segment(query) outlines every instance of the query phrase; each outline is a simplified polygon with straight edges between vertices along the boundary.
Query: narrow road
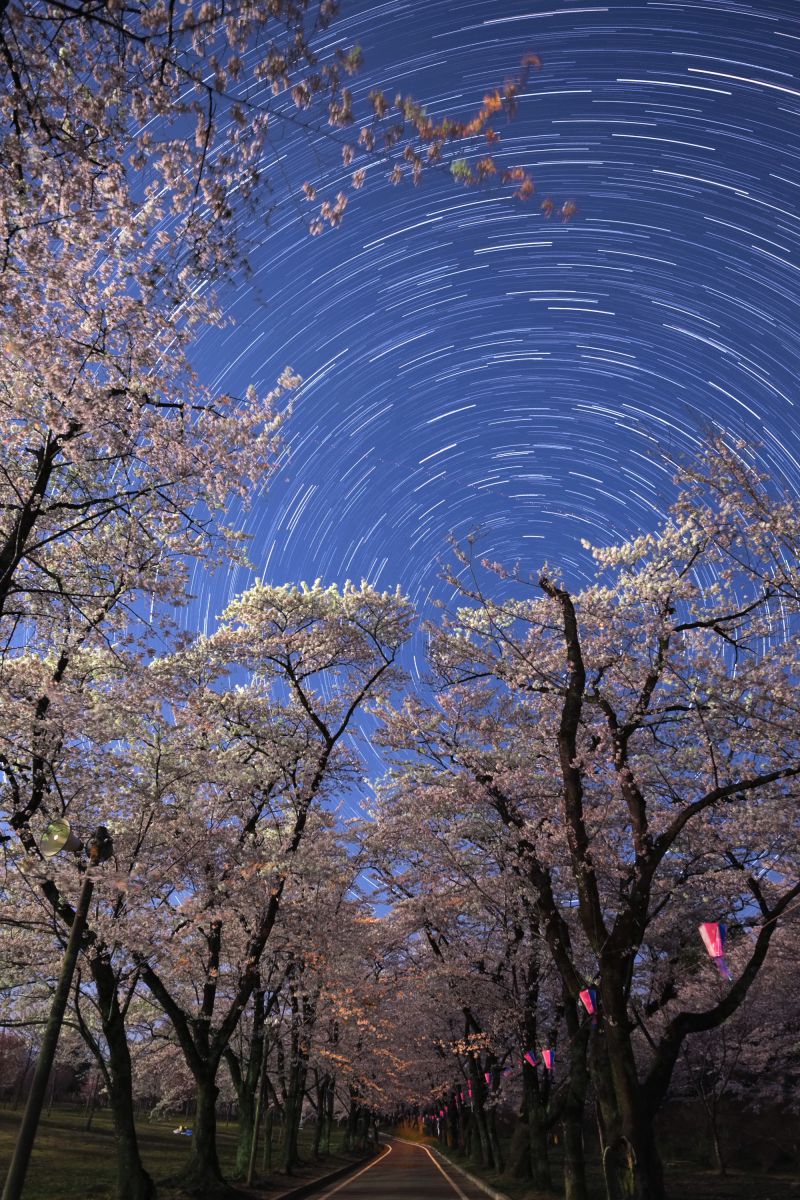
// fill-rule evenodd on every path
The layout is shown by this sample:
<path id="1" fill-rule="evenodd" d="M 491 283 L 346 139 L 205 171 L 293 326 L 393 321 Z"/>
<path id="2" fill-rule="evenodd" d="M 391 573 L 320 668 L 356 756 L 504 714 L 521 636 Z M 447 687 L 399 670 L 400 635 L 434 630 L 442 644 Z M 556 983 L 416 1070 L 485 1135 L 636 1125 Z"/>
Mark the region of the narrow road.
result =
<path id="1" fill-rule="evenodd" d="M 316 1200 L 410 1200 L 487 1200 L 487 1194 L 472 1184 L 449 1164 L 443 1164 L 425 1147 L 393 1140 L 381 1152 L 381 1156 L 349 1178 L 316 1196 Z"/>

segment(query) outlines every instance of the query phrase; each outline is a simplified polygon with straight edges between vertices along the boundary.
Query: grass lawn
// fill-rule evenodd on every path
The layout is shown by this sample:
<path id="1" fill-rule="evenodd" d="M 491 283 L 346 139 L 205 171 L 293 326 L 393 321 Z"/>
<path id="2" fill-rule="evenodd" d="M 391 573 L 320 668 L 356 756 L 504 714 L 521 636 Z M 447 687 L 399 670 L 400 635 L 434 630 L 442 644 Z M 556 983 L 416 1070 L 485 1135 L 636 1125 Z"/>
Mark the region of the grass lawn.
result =
<path id="1" fill-rule="evenodd" d="M 110 1114 L 106 1111 L 96 1112 L 91 1131 L 84 1131 L 85 1115 L 83 1109 L 60 1107 L 41 1120 L 25 1186 L 24 1200 L 110 1200 L 114 1195 L 116 1168 L 114 1137 Z M 190 1140 L 171 1133 L 181 1120 L 190 1124 L 190 1119 L 174 1117 L 150 1122 L 144 1119 L 138 1126 L 141 1155 L 146 1168 L 157 1182 L 175 1175 L 188 1157 Z M 310 1165 L 299 1170 L 296 1179 L 277 1174 L 258 1183 L 268 1191 L 279 1192 L 352 1161 L 352 1157 L 332 1155 L 322 1164 Z M 0 1113 L 0 1182 L 4 1179 L 22 1112 L 3 1109 Z M 220 1120 L 218 1128 L 218 1149 L 223 1172 L 227 1177 L 233 1169 L 236 1141 L 236 1126 Z M 312 1130 L 300 1130 L 300 1155 L 305 1161 L 311 1158 Z M 159 1194 L 166 1200 L 177 1200 L 178 1193 L 172 1189 L 159 1187 Z M 274 1139 L 276 1155 L 279 1133 L 276 1129 Z M 261 1159 L 260 1146 L 257 1161 Z"/>

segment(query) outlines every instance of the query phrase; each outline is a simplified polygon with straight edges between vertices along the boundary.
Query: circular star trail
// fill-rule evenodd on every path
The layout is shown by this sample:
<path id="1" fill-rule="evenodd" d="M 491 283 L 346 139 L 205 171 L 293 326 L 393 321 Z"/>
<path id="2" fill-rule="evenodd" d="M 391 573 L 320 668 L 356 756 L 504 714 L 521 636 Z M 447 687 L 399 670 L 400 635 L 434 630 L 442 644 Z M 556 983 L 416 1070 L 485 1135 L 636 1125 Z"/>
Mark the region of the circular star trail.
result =
<path id="1" fill-rule="evenodd" d="M 543 69 L 531 76 L 514 122 L 502 126 L 498 160 L 532 170 L 540 198 L 575 199 L 579 215 L 565 225 L 497 189 L 463 189 L 444 172 L 426 174 L 421 187 L 388 185 L 385 166 L 367 163 L 367 186 L 351 200 L 342 227 L 311 239 L 294 202 L 280 201 L 253 258 L 253 276 L 233 283 L 225 298 L 235 325 L 200 348 L 199 371 L 215 385 L 235 393 L 252 381 L 266 389 L 287 362 L 305 378 L 286 428 L 286 447 L 278 469 L 243 518 L 256 573 L 272 581 L 367 579 L 381 586 L 401 585 L 422 608 L 437 588 L 449 537 L 475 536 L 480 554 L 534 568 L 545 560 L 560 565 L 573 586 L 585 578 L 589 564 L 580 540 L 604 543 L 655 525 L 671 496 L 672 460 L 689 455 L 714 431 L 724 430 L 753 444 L 764 466 L 793 490 L 800 481 L 796 378 L 800 373 L 800 215 L 800 8 L 792 1 L 572 4 L 549 1 L 358 3 L 345 3 L 328 45 L 362 44 L 366 66 L 353 89 L 358 103 L 375 86 L 412 93 L 434 114 L 470 116 L 486 92 L 514 73 L 526 51 L 540 55 Z M 297 181 L 293 155 L 324 196 L 341 181 L 329 164 L 315 175 L 315 150 L 288 131 L 275 150 Z M 241 568 L 225 578 L 196 580 L 198 621 L 209 621 L 253 576 Z"/>

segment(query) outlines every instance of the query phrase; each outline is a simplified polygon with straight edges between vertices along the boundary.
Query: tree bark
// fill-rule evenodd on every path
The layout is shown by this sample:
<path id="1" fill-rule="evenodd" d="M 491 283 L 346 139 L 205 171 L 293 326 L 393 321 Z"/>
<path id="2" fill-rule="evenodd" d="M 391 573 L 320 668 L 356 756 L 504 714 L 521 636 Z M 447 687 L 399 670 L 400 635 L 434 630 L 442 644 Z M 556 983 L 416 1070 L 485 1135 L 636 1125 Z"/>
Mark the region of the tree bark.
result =
<path id="1" fill-rule="evenodd" d="M 470 1056 L 468 1060 L 468 1074 L 472 1087 L 472 1119 L 473 1130 L 477 1137 L 479 1152 L 479 1161 L 484 1168 L 490 1168 L 494 1165 L 488 1128 L 482 1098 L 483 1079 L 479 1077 L 478 1065 L 474 1057 Z M 474 1155 L 474 1137 L 472 1145 Z"/>
<path id="2" fill-rule="evenodd" d="M 262 1154 L 262 1173 L 265 1177 L 272 1173 L 272 1145 L 275 1110 L 274 1106 L 270 1103 L 267 1107 L 264 1120 L 264 1144 Z"/>
<path id="3" fill-rule="evenodd" d="M 125 1026 L 125 1015 L 119 1001 L 117 978 L 108 957 L 103 954 L 95 954 L 90 959 L 92 976 L 96 987 L 104 1034 L 108 1049 L 108 1063 L 104 1063 L 96 1045 L 89 1044 L 95 1055 L 106 1082 L 115 1133 L 117 1165 L 117 1200 L 154 1200 L 156 1189 L 151 1177 L 144 1167 L 140 1155 L 136 1130 L 131 1059 Z"/>
<path id="4" fill-rule="evenodd" d="M 319 1076 L 316 1088 L 317 1109 L 313 1148 L 314 1159 L 320 1159 L 323 1153 L 322 1148 L 328 1090 L 330 1085 L 330 1077 L 325 1073 L 320 1080 Z"/>
<path id="5" fill-rule="evenodd" d="M 224 1053 L 236 1094 L 238 1105 L 238 1127 L 235 1172 L 236 1178 L 244 1178 L 248 1172 L 255 1130 L 256 1100 L 259 1088 L 262 1083 L 261 1074 L 264 1058 L 264 1033 L 265 1011 L 264 992 L 259 989 L 254 994 L 254 1005 L 249 1057 L 245 1068 L 229 1045 Z"/>
<path id="6" fill-rule="evenodd" d="M 333 1121 L 333 1114 L 335 1099 L 335 1084 L 334 1077 L 329 1077 L 329 1081 L 325 1100 L 323 1120 L 323 1132 L 321 1146 L 321 1151 L 324 1156 L 329 1155 L 331 1150 L 331 1136 Z"/>
<path id="7" fill-rule="evenodd" d="M 604 1038 L 614 1102 L 618 1118 L 615 1133 L 606 1149 L 608 1153 L 607 1168 L 614 1175 L 619 1194 L 627 1200 L 666 1200 L 662 1166 L 655 1138 L 652 1116 L 647 1107 L 640 1083 L 631 1040 L 624 983 L 611 968 L 606 967 L 602 983 L 602 996 L 605 1013 Z"/>
<path id="8" fill-rule="evenodd" d="M 565 1011 L 567 1030 L 570 1037 L 570 1060 L 568 1088 L 561 1115 L 561 1126 L 563 1137 L 563 1176 L 565 1200 L 586 1200 L 587 1194 L 584 1147 L 584 1124 L 586 1097 L 588 1088 L 587 1045 L 592 1032 L 588 1023 L 579 1024 L 574 1006 L 565 995 Z"/>
<path id="9" fill-rule="evenodd" d="M 307 1065 L 303 1058 L 298 1057 L 291 1063 L 288 1092 L 285 1107 L 285 1121 L 282 1153 L 281 1170 L 290 1176 L 299 1164 L 298 1137 L 304 1097 Z"/>
<path id="10" fill-rule="evenodd" d="M 196 1108 L 193 1123 L 190 1157 L 183 1171 L 179 1173 L 178 1182 L 186 1189 L 202 1197 L 210 1196 L 225 1187 L 218 1158 L 216 1139 L 216 1106 L 219 1090 L 215 1081 L 216 1071 L 205 1076 L 196 1077 Z"/>
<path id="11" fill-rule="evenodd" d="M 504 1158 L 497 1130 L 496 1115 L 495 1107 L 491 1107 L 486 1114 L 486 1119 L 491 1157 L 491 1166 L 496 1171 L 502 1173 L 504 1166 Z"/>
<path id="12" fill-rule="evenodd" d="M 348 1152 L 353 1152 L 356 1147 L 356 1138 L 358 1119 L 359 1106 L 357 1093 L 351 1086 L 350 1091 L 350 1103 L 345 1131 L 344 1144 L 344 1149 Z"/>

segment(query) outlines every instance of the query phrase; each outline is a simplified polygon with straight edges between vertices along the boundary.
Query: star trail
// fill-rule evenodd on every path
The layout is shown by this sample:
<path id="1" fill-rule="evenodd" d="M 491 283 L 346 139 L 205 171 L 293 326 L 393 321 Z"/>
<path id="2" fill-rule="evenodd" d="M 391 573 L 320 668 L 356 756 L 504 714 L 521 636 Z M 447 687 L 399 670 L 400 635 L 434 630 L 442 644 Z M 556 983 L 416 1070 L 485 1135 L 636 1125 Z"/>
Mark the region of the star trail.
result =
<path id="1" fill-rule="evenodd" d="M 442 587 L 438 575 L 449 537 L 474 537 L 480 554 L 535 569 L 544 560 L 560 565 L 574 586 L 586 577 L 587 559 L 580 540 L 603 543 L 654 525 L 671 497 L 672 460 L 691 454 L 712 431 L 724 430 L 753 444 L 763 465 L 794 491 L 800 481 L 795 385 L 799 364 L 800 8 L 787 0 L 582 5 L 507 1 L 378 3 L 350 0 L 329 34 L 328 46 L 361 44 L 366 64 L 353 89 L 358 104 L 373 86 L 412 92 L 432 114 L 470 115 L 530 50 L 541 56 L 512 122 L 500 125 L 499 166 L 520 164 L 534 173 L 538 195 L 526 205 L 497 188 L 461 188 L 443 171 L 426 173 L 420 186 L 387 184 L 385 164 L 356 159 L 367 171 L 367 186 L 350 201 L 342 227 L 311 239 L 295 200 L 280 199 L 254 253 L 252 275 L 234 281 L 224 297 L 235 324 L 200 347 L 199 370 L 213 385 L 235 393 L 252 381 L 266 389 L 287 362 L 303 376 L 278 469 L 241 521 L 252 540 L 253 571 L 195 580 L 195 619 L 208 623 L 256 574 L 273 581 L 367 579 L 383 587 L 400 583 L 422 608 Z M 287 130 L 275 151 L 296 183 L 304 170 L 321 195 L 336 192 L 339 171 Z M 579 213 L 567 224 L 539 213 L 542 198 L 575 199 Z M 478 137 L 466 156 L 486 153 Z"/>

